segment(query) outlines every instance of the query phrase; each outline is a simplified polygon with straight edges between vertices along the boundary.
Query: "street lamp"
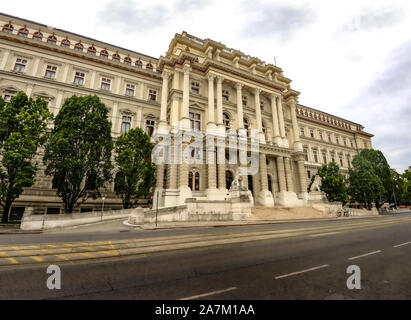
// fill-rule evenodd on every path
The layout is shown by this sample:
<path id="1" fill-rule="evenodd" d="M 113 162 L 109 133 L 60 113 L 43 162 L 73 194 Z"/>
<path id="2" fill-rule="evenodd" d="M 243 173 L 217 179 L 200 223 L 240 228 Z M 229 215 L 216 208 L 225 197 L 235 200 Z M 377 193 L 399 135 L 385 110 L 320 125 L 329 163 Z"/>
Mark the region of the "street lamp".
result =
<path id="1" fill-rule="evenodd" d="M 103 215 L 104 207 L 104 203 L 105 197 L 102 197 L 102 202 L 103 200 L 102 204 L 101 217 L 101 222 L 103 219 Z"/>

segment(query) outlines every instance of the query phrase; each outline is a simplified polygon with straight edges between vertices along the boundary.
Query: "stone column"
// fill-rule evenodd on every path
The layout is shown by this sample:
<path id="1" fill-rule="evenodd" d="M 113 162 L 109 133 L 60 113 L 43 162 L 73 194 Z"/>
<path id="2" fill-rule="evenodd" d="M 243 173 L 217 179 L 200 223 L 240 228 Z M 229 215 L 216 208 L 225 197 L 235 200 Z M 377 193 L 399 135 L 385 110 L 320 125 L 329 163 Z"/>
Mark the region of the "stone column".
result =
<path id="1" fill-rule="evenodd" d="M 262 118 L 261 113 L 260 96 L 261 90 L 256 88 L 256 89 L 253 90 L 254 92 L 255 107 L 256 113 L 257 128 L 259 133 L 259 139 L 260 143 L 265 143 L 265 137 L 262 128 Z"/>
<path id="2" fill-rule="evenodd" d="M 27 97 L 29 97 L 30 99 L 34 86 L 33 84 L 29 84 L 27 87 L 26 93 Z"/>
<path id="3" fill-rule="evenodd" d="M 165 189 L 166 187 L 163 182 L 164 182 L 164 164 L 157 164 L 156 167 L 156 189 Z"/>
<path id="4" fill-rule="evenodd" d="M 278 114 L 277 110 L 276 101 L 277 96 L 275 94 L 271 94 L 271 107 L 272 111 L 273 127 L 273 132 L 274 144 L 275 142 L 278 146 L 282 146 L 282 140 L 280 134 L 278 118 Z"/>
<path id="5" fill-rule="evenodd" d="M 170 74 L 168 71 L 164 70 L 162 74 L 163 78 L 162 86 L 161 107 L 160 114 L 159 129 L 165 129 L 167 126 L 167 114 L 168 94 L 168 86 Z"/>
<path id="6" fill-rule="evenodd" d="M 285 168 L 284 170 L 284 158 L 281 156 L 280 156 L 276 158 L 277 162 L 277 173 L 279 185 L 279 192 L 283 192 L 286 191 Z"/>
<path id="7" fill-rule="evenodd" d="M 208 189 L 215 190 L 216 188 L 216 167 L 215 150 L 214 143 L 208 142 L 210 143 L 207 143 L 206 151 L 207 155 L 206 154 L 207 163 L 207 167 L 208 185 Z M 209 135 L 206 139 L 209 141 L 215 137 Z"/>
<path id="8" fill-rule="evenodd" d="M 286 139 L 287 141 L 285 134 L 284 118 L 282 104 L 282 98 L 280 95 L 277 99 L 277 106 L 279 125 L 280 135 L 283 141 L 283 146 L 286 146 Z"/>
<path id="9" fill-rule="evenodd" d="M 299 177 L 300 183 L 301 193 L 307 193 L 307 185 L 306 174 L 304 165 L 304 161 L 303 159 L 299 159 L 297 163 L 298 163 L 298 167 Z"/>
<path id="10" fill-rule="evenodd" d="M 208 116 L 207 129 L 211 129 L 215 128 L 215 124 L 214 107 L 214 81 L 215 75 L 211 74 L 208 74 Z"/>
<path id="11" fill-rule="evenodd" d="M 190 128 L 189 115 L 189 101 L 190 83 L 190 79 L 189 75 L 190 75 L 191 68 L 189 65 L 185 65 L 183 69 L 184 70 L 183 87 L 183 97 L 182 106 L 181 119 L 183 123 L 183 127 L 184 129 L 188 129 Z"/>
<path id="12" fill-rule="evenodd" d="M 272 194 L 268 189 L 268 182 L 267 171 L 266 160 L 266 156 L 264 153 L 260 153 L 259 158 L 259 163 L 260 169 L 259 167 L 260 177 L 260 191 L 258 197 L 258 201 L 261 205 L 266 206 L 273 206 L 274 204 L 274 199 Z"/>
<path id="13" fill-rule="evenodd" d="M 5 70 L 5 69 L 8 59 L 10 52 L 10 50 L 6 49 L 4 54 L 3 59 L 1 62 L 0 66 L 0 70 Z M 14 68 L 14 65 L 11 67 Z"/>
<path id="14" fill-rule="evenodd" d="M 224 132 L 225 131 L 223 123 L 223 112 L 222 93 L 222 82 L 224 79 L 223 77 L 218 75 L 217 78 L 217 98 L 216 96 L 217 104 L 217 121 L 218 127 L 223 128 Z"/>
<path id="15" fill-rule="evenodd" d="M 60 109 L 62 104 L 63 94 L 65 92 L 59 91 L 57 97 L 55 105 L 53 114 L 56 116 L 58 113 Z"/>
<path id="16" fill-rule="evenodd" d="M 121 124 L 122 119 L 118 119 L 118 103 L 116 100 L 113 104 L 112 119 L 112 131 L 116 133 L 120 132 L 119 131 L 118 126 L 119 128 L 119 124 Z"/>
<path id="17" fill-rule="evenodd" d="M 294 137 L 294 150 L 297 151 L 302 151 L 302 145 L 300 141 L 299 133 L 299 129 L 297 121 L 296 112 L 296 102 L 293 98 L 291 101 L 290 99 L 290 105 L 292 122 Z"/>
<path id="18" fill-rule="evenodd" d="M 288 156 L 284 158 L 285 162 L 285 174 L 287 185 L 287 191 L 292 192 L 294 192 L 294 188 L 292 178 L 291 164 L 291 160 Z"/>
<path id="19" fill-rule="evenodd" d="M 175 152 L 176 152 L 174 143 L 174 138 L 172 138 L 171 155 L 171 161 L 169 165 L 168 164 L 167 177 L 167 181 L 169 189 L 178 189 L 177 181 L 178 179 L 178 168 L 176 163 L 175 162 Z"/>
<path id="20" fill-rule="evenodd" d="M 242 90 L 243 84 L 239 83 L 236 84 L 237 94 L 237 107 L 238 129 L 243 129 L 244 127 L 243 118 L 243 114 L 242 95 Z"/>

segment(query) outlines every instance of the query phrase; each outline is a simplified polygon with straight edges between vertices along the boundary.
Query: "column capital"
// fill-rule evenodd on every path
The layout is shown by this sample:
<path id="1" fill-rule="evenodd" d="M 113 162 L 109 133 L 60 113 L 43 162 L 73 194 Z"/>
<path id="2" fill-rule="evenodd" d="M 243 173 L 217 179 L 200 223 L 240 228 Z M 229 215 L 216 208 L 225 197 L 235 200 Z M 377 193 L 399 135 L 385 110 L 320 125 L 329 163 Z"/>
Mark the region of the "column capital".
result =
<path id="1" fill-rule="evenodd" d="M 241 90 L 244 85 L 241 83 L 237 82 L 236 85 L 237 90 Z"/>
<path id="2" fill-rule="evenodd" d="M 163 70 L 162 75 L 163 78 L 167 80 L 168 80 L 168 79 L 171 75 L 172 73 L 171 72 L 167 70 Z"/>
<path id="3" fill-rule="evenodd" d="M 259 96 L 262 90 L 258 88 L 254 88 L 253 91 L 253 93 L 257 96 L 258 94 Z"/>
<path id="4" fill-rule="evenodd" d="M 277 93 L 270 93 L 270 98 L 272 99 L 276 99 L 281 97 L 281 94 Z"/>
<path id="5" fill-rule="evenodd" d="M 217 81 L 220 82 L 224 81 L 225 78 L 224 77 L 220 75 L 216 75 Z"/>
<path id="6" fill-rule="evenodd" d="M 208 81 L 214 81 L 214 80 L 216 77 L 216 75 L 212 73 L 208 73 L 207 75 Z"/>
<path id="7" fill-rule="evenodd" d="M 184 74 L 189 74 L 192 69 L 189 65 L 184 65 L 183 70 Z"/>

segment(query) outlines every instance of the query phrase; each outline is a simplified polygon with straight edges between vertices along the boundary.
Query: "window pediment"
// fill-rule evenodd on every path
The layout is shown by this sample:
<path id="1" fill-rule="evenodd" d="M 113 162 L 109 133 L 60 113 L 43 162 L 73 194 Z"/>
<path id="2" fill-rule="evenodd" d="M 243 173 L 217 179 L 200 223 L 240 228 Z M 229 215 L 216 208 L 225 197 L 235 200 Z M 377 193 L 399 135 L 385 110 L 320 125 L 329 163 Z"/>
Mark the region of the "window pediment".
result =
<path id="1" fill-rule="evenodd" d="M 136 115 L 136 112 L 134 112 L 129 109 L 121 109 L 120 112 L 121 115 L 134 116 Z"/>
<path id="2" fill-rule="evenodd" d="M 35 92 L 37 93 L 33 93 L 33 97 L 38 98 L 42 98 L 48 101 L 51 101 L 55 99 L 54 97 L 45 92 Z"/>

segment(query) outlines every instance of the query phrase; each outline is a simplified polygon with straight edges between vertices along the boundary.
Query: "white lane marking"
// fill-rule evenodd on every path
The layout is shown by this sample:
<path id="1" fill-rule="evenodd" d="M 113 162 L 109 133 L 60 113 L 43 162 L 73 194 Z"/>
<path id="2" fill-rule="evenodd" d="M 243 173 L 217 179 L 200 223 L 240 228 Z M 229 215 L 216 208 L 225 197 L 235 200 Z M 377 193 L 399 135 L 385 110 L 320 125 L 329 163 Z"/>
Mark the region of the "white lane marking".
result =
<path id="1" fill-rule="evenodd" d="M 377 251 L 370 252 L 365 254 L 353 257 L 348 258 L 348 260 L 352 260 L 363 257 L 379 253 L 383 252 L 381 250 L 377 250 Z"/>
<path id="2" fill-rule="evenodd" d="M 340 234 L 342 232 L 326 232 L 328 233 L 323 233 L 311 235 L 308 236 L 310 237 L 318 237 L 330 235 Z"/>
<path id="3" fill-rule="evenodd" d="M 279 279 L 295 275 L 307 272 L 316 270 L 330 266 L 327 264 L 325 265 L 323 265 L 307 269 L 295 272 L 292 273 L 279 276 L 276 276 L 275 279 Z"/>
<path id="4" fill-rule="evenodd" d="M 395 245 L 393 247 L 395 248 L 410 244 L 411 244 L 411 241 L 407 242 L 401 244 Z"/>
<path id="5" fill-rule="evenodd" d="M 190 300 L 213 295 L 227 292 L 239 289 L 236 287 L 231 287 L 231 288 L 220 290 L 210 292 L 202 294 L 189 297 L 177 299 L 180 300 Z"/>

